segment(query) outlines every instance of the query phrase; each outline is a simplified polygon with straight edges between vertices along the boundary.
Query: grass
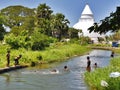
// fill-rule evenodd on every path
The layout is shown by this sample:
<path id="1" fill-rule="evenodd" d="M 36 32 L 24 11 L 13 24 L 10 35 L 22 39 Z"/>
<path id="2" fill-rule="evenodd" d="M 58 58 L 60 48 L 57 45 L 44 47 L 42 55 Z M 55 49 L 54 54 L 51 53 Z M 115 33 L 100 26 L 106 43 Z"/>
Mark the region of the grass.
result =
<path id="1" fill-rule="evenodd" d="M 85 74 L 85 80 L 88 84 L 90 86 L 91 90 L 120 90 L 120 77 L 114 78 L 109 77 L 110 73 L 113 72 L 120 72 L 120 57 L 116 57 L 118 58 L 113 58 L 110 63 L 110 65 L 104 68 L 99 68 L 92 72 L 91 73 L 87 72 Z M 100 83 L 101 83 L 101 80 L 105 80 L 109 85 L 108 87 L 102 87 Z"/>
<path id="2" fill-rule="evenodd" d="M 74 56 L 75 55 L 81 55 L 90 50 L 90 49 L 87 48 L 76 44 L 69 44 L 67 45 L 62 45 L 58 47 L 51 49 L 46 50 L 41 53 L 41 55 L 42 55 L 44 60 L 49 62 L 54 61 L 61 61 Z"/>
<path id="3" fill-rule="evenodd" d="M 41 62 L 43 64 L 49 64 L 57 62 L 62 62 L 66 60 L 68 60 L 68 58 L 73 57 L 75 55 L 80 55 L 84 54 L 89 51 L 90 51 L 90 48 L 88 48 L 85 46 L 81 46 L 77 44 L 69 44 L 61 43 L 57 43 L 44 50 L 40 51 L 36 51 L 28 50 L 21 48 L 17 50 L 13 49 L 10 49 L 11 52 L 10 55 L 11 56 L 10 61 L 11 63 L 10 64 L 11 66 L 14 65 L 14 57 L 19 55 L 20 53 L 22 56 L 22 58 L 20 60 L 20 64 L 30 65 L 32 63 L 30 62 L 40 63 L 41 66 Z M 7 51 L 10 47 L 6 45 L 1 45 L 0 48 L 0 67 L 5 67 L 6 63 L 6 55 Z"/>

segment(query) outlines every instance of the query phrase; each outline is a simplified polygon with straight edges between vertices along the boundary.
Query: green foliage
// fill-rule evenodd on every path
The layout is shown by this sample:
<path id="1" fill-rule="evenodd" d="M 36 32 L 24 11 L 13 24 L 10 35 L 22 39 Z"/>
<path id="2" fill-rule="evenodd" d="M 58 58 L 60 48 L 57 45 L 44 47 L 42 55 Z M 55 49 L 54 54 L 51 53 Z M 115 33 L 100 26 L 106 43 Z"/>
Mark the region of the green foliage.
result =
<path id="1" fill-rule="evenodd" d="M 75 43 L 81 45 L 88 45 L 91 41 L 92 40 L 88 37 L 83 37 L 83 36 L 79 38 L 74 38 L 70 40 L 70 43 Z"/>
<path id="2" fill-rule="evenodd" d="M 60 40 L 64 37 L 67 37 L 68 35 L 68 24 L 71 23 L 67 20 L 69 19 L 66 19 L 64 15 L 61 13 L 57 13 L 56 15 L 52 15 L 51 24 L 52 31 L 52 35 L 58 38 L 60 42 Z"/>
<path id="3" fill-rule="evenodd" d="M 119 83 L 120 85 L 120 77 L 115 78 L 109 77 L 110 73 L 113 72 L 120 72 L 120 59 L 119 61 L 120 57 L 116 58 L 115 58 L 111 60 L 110 65 L 106 67 L 101 69 L 102 68 L 99 68 L 94 71 L 89 73 L 90 72 L 86 72 L 85 75 L 85 79 L 90 86 L 91 88 L 91 90 L 95 89 L 93 90 L 119 90 L 120 88 Z M 102 87 L 100 83 L 101 83 L 101 80 L 105 80 L 109 85 L 108 87 Z"/>
<path id="4" fill-rule="evenodd" d="M 12 45 L 12 48 L 19 48 L 18 42 L 20 41 L 12 34 L 11 34 L 7 36 L 5 36 L 5 40 L 7 44 L 8 43 L 11 47 Z"/>
<path id="5" fill-rule="evenodd" d="M 3 22 L 4 20 L 4 25 L 8 27 L 9 29 L 10 27 L 10 33 L 12 33 L 16 36 L 19 37 L 20 33 L 24 31 L 28 31 L 28 36 L 32 36 L 31 35 L 34 31 L 35 30 L 37 29 L 35 28 L 39 28 L 39 32 L 48 36 L 58 38 L 60 41 L 63 38 L 68 37 L 68 26 L 69 22 L 68 19 L 66 19 L 64 15 L 60 13 L 54 14 L 53 15 L 53 10 L 52 12 L 51 7 L 47 6 L 44 2 L 44 4 L 40 4 L 37 8 L 33 9 L 28 8 L 23 6 L 15 5 L 17 6 L 9 6 L 5 8 L 2 9 L 0 14 L 2 14 L 0 15 L 4 18 Z M 33 47 L 37 47 L 35 46 L 34 45 L 36 44 L 44 47 L 43 43 L 34 42 L 34 43 Z M 16 42 L 13 44 L 17 45 L 17 47 L 22 47 L 18 45 L 16 43 Z M 3 40 L 3 33 L 0 34 L 2 35 L 0 35 Z M 2 20 L 0 16 L 0 23 L 1 23 L 1 19 Z M 1 27 L 2 23 L 0 26 L 0 29 Z M 1 30 L 3 30 L 2 28 Z"/>
<path id="6" fill-rule="evenodd" d="M 34 50 L 44 50 L 45 48 L 50 46 L 52 42 L 53 43 L 57 41 L 58 38 L 60 40 L 63 38 L 65 38 L 69 36 L 68 29 L 69 28 L 68 25 L 70 22 L 65 17 L 62 13 L 52 14 L 53 12 L 49 6 L 48 6 L 44 3 L 45 4 L 40 4 L 36 9 L 32 9 L 22 6 L 9 6 L 1 10 L 1 13 L 4 18 L 4 24 L 10 28 L 10 34 L 8 31 L 8 33 L 5 37 L 5 42 L 11 46 L 11 48 L 18 49 L 18 48 L 22 48 Z M 72 38 L 77 36 L 71 35 L 71 39 Z M 1 34 L 1 38 L 3 36 L 2 32 Z M 72 34 L 72 29 L 70 33 Z M 1 22 L 1 18 L 0 20 Z M 56 37 L 57 39 L 55 39 Z M 73 31 L 74 33 L 74 30 Z M 75 33 L 76 35 L 76 32 Z"/>
<path id="7" fill-rule="evenodd" d="M 3 40 L 4 39 L 5 31 L 3 27 L 2 26 L 1 24 L 0 26 L 0 40 Z"/>
<path id="8" fill-rule="evenodd" d="M 9 54 L 11 55 L 10 62 L 11 62 L 10 64 L 11 66 L 14 65 L 14 57 L 15 57 L 21 54 L 22 56 L 22 58 L 20 60 L 20 64 L 31 65 L 32 62 L 39 64 L 39 62 L 41 67 L 41 63 L 47 63 L 45 64 L 49 63 L 48 64 L 55 62 L 61 62 L 67 60 L 69 58 L 74 56 L 75 55 L 81 55 L 85 53 L 91 49 L 84 47 L 77 44 L 68 44 L 57 42 L 59 43 L 55 43 L 45 50 L 39 51 L 35 51 L 27 50 L 23 48 L 15 49 L 10 48 L 10 46 L 4 45 L 0 46 L 0 67 L 5 67 L 6 63 L 6 56 L 7 50 L 10 50 L 11 53 Z"/>
<path id="9" fill-rule="evenodd" d="M 96 23 L 94 23 L 94 25 L 89 28 L 89 31 L 92 32 L 92 31 L 97 32 L 101 34 L 103 33 L 107 33 L 108 31 L 115 32 L 119 30 L 120 28 L 120 22 L 119 24 L 120 18 L 120 7 L 117 7 L 116 11 L 113 13 L 109 13 L 111 14 L 107 17 L 104 18 L 106 19 L 101 20 L 101 23 L 100 24 Z"/>
<path id="10" fill-rule="evenodd" d="M 92 44 L 91 47 L 102 47 L 100 48 L 104 47 L 108 47 L 108 48 L 112 46 L 109 44 L 105 44 L 99 43 L 97 44 Z"/>
<path id="11" fill-rule="evenodd" d="M 1 10 L 1 14 L 4 15 L 5 19 L 5 25 L 10 27 L 11 28 L 15 26 L 20 26 L 23 22 L 24 24 L 24 21 L 26 17 L 34 15 L 34 10 L 23 6 L 9 6 Z"/>
<path id="12" fill-rule="evenodd" d="M 30 41 L 27 41 L 28 36 L 27 38 L 27 36 L 24 36 L 20 35 L 22 36 L 18 35 L 20 36 L 15 36 L 15 35 L 11 33 L 11 34 L 5 36 L 5 39 L 6 43 L 10 45 L 12 49 L 13 47 L 15 49 L 22 48 L 26 48 L 27 49 L 31 46 Z"/>
<path id="13" fill-rule="evenodd" d="M 47 49 L 45 52 L 44 50 L 42 54 L 41 52 L 41 54 L 43 58 L 43 60 L 44 60 L 50 63 L 57 62 L 59 62 L 64 61 L 64 60 L 69 58 L 75 55 L 80 55 L 86 53 L 84 52 L 91 50 L 88 48 L 84 47 L 77 44 L 67 44 L 58 42 L 58 43 L 53 44 L 50 48 L 51 49 Z"/>
<path id="14" fill-rule="evenodd" d="M 37 56 L 38 61 L 39 60 L 42 60 L 43 59 L 41 55 L 39 56 Z"/>
<path id="15" fill-rule="evenodd" d="M 52 12 L 53 12 L 49 6 L 48 6 L 44 3 L 45 4 L 40 4 L 37 8 L 37 18 L 41 18 L 50 19 Z"/>
<path id="16" fill-rule="evenodd" d="M 9 33 L 12 33 L 16 36 L 18 36 L 22 30 L 21 29 L 21 28 L 17 26 L 13 26 L 15 27 L 11 28 L 11 32 Z"/>
<path id="17" fill-rule="evenodd" d="M 4 38 L 5 32 L 6 32 L 3 26 L 3 17 L 4 16 L 0 15 L 0 40 L 3 40 Z"/>
<path id="18" fill-rule="evenodd" d="M 28 16 L 24 19 L 24 23 L 20 26 L 18 26 L 22 29 L 20 31 L 24 30 L 28 31 L 29 34 L 33 33 L 35 26 L 35 22 L 36 20 L 34 16 Z"/>
<path id="19" fill-rule="evenodd" d="M 37 11 L 36 16 L 37 24 L 36 22 L 37 27 L 41 28 L 41 31 L 40 29 L 41 33 L 42 33 L 46 35 L 49 35 L 50 37 L 51 33 L 50 22 L 52 12 L 53 12 L 49 6 L 48 6 L 44 3 L 45 4 L 40 4 L 37 8 L 36 13 Z"/>
<path id="20" fill-rule="evenodd" d="M 78 38 L 78 30 L 73 28 L 69 28 L 68 31 L 69 38 Z"/>
<path id="21" fill-rule="evenodd" d="M 108 79 L 109 87 L 105 90 L 120 90 L 120 77 L 118 78 L 112 78 Z"/>
<path id="22" fill-rule="evenodd" d="M 83 36 L 79 38 L 79 41 L 80 45 L 86 45 L 90 43 L 91 41 L 92 40 L 88 37 L 83 37 Z"/>
<path id="23" fill-rule="evenodd" d="M 36 50 L 42 50 L 49 46 L 51 42 L 52 43 L 56 41 L 57 40 L 51 37 L 49 37 L 41 33 L 36 29 L 30 36 L 29 33 L 29 32 L 25 30 L 23 30 L 23 31 L 19 33 L 19 35 L 12 34 L 12 33 L 8 35 L 5 36 L 5 40 L 7 44 L 8 44 L 13 48 L 15 49 L 22 48 Z"/>
<path id="24" fill-rule="evenodd" d="M 32 47 L 31 45 L 33 51 L 34 50 L 41 50 L 45 49 L 46 46 L 50 46 L 47 44 L 47 41 L 48 37 L 43 34 L 39 33 L 41 32 L 35 31 L 34 31 L 31 37 Z"/>

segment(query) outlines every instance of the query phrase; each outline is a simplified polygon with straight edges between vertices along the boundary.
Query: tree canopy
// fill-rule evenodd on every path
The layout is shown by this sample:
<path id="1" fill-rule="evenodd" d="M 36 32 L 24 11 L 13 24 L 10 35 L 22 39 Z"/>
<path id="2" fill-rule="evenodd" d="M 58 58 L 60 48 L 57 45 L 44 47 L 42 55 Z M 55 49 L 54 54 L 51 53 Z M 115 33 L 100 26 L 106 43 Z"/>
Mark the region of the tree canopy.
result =
<path id="1" fill-rule="evenodd" d="M 100 23 L 93 23 L 95 24 L 88 29 L 90 33 L 91 32 L 97 32 L 101 34 L 103 33 L 107 33 L 109 31 L 113 32 L 117 32 L 120 28 L 120 7 L 117 7 L 116 11 L 111 13 L 110 14 L 107 18 L 106 16 L 105 19 L 101 20 Z"/>
<path id="2" fill-rule="evenodd" d="M 1 14 L 4 15 L 5 19 L 4 17 L 5 21 L 4 25 L 5 23 L 5 25 L 10 27 L 11 28 L 15 26 L 19 26 L 23 24 L 26 17 L 33 16 L 34 14 L 34 9 L 32 9 L 22 6 L 16 5 L 18 6 L 9 6 L 1 10 Z"/>
<path id="3" fill-rule="evenodd" d="M 0 13 L 4 19 L 4 23 L 1 18 L 0 21 L 0 26 L 1 30 L 5 30 L 4 29 L 2 26 L 4 25 L 10 28 L 10 32 L 7 33 L 9 34 L 5 36 L 5 40 L 7 44 L 8 44 L 13 48 L 26 48 L 26 49 L 30 48 L 33 50 L 41 50 L 48 46 L 49 46 L 50 43 L 58 40 L 60 41 L 61 39 L 66 37 L 68 35 L 68 31 L 69 27 L 68 24 L 70 23 L 68 19 L 66 19 L 65 15 L 61 14 L 63 13 L 58 13 L 54 14 L 52 8 L 47 5 L 44 2 L 43 4 L 39 4 L 37 8 L 32 9 L 27 7 L 17 5 L 15 6 L 9 6 L 5 8 L 2 9 Z"/>
<path id="4" fill-rule="evenodd" d="M 5 30 L 3 26 L 3 21 L 4 23 L 3 17 L 4 16 L 0 15 L 0 40 L 3 40 L 4 39 L 4 35 L 6 31 Z"/>

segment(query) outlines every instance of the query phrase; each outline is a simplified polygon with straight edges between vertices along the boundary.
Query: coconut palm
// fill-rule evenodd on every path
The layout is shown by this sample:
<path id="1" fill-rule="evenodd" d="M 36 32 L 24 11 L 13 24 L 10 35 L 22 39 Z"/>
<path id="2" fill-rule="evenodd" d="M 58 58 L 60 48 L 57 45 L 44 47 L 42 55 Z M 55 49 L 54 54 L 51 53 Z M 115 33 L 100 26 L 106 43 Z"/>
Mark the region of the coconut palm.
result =
<path id="1" fill-rule="evenodd" d="M 61 39 L 61 38 L 66 36 L 68 33 L 68 26 L 69 22 L 68 19 L 66 19 L 64 15 L 60 13 L 56 13 L 58 14 L 52 16 L 51 24 L 52 30 L 52 31 L 55 37 L 56 36 L 60 41 Z"/>

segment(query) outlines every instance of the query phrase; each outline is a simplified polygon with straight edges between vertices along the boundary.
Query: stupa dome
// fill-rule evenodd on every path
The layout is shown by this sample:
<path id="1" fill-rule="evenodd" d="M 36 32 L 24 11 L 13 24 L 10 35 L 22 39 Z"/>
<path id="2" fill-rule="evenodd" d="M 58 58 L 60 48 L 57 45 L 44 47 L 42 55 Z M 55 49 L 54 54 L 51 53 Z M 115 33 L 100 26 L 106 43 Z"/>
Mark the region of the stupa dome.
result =
<path id="1" fill-rule="evenodd" d="M 84 36 L 87 36 L 91 38 L 91 39 L 95 39 L 96 38 L 97 40 L 97 37 L 100 37 L 100 34 L 92 32 L 93 33 L 89 33 L 88 28 L 90 27 L 95 23 L 94 16 L 88 4 L 86 4 L 85 8 L 83 10 L 79 20 L 73 27 L 74 28 L 80 30 L 82 30 Z"/>

